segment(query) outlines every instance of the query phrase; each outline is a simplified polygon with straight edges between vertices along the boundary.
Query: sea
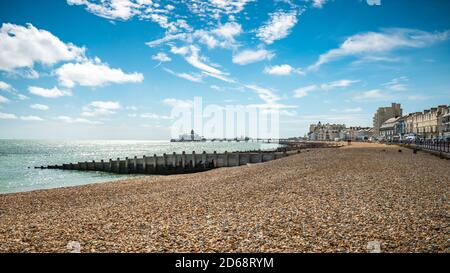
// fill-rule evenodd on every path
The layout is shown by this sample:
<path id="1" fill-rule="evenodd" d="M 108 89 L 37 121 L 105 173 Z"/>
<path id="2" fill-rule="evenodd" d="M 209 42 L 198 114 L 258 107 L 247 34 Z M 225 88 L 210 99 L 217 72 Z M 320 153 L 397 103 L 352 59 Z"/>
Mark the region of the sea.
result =
<path id="1" fill-rule="evenodd" d="M 179 153 L 183 151 L 200 153 L 204 151 L 211 153 L 215 151 L 220 152 L 246 151 L 253 150 L 269 150 L 276 149 L 279 145 L 253 141 L 230 142 L 226 141 L 222 142 L 189 142 L 114 140 L 109 141 L 101 140 L 66 141 L 58 140 L 0 140 L 0 194 L 65 187 L 104 182 L 128 178 L 137 175 L 121 175 L 98 172 L 85 172 L 62 170 L 35 169 L 34 166 L 41 166 L 97 160 L 96 161 L 128 157 L 160 155 L 164 153 L 170 154 L 174 152 Z"/>

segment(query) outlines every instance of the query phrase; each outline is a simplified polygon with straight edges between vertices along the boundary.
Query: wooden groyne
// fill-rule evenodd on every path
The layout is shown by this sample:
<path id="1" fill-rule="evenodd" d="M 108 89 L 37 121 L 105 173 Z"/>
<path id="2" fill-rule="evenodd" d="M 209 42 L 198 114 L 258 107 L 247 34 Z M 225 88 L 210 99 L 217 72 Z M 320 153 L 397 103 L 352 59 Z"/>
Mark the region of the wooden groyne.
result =
<path id="1" fill-rule="evenodd" d="M 219 153 L 208 153 L 204 152 L 200 154 L 193 152 L 188 154 L 184 152 L 168 154 L 138 157 L 121 159 L 122 158 L 96 161 L 92 161 L 34 167 L 38 169 L 54 169 L 65 170 L 88 171 L 96 171 L 123 174 L 156 174 L 161 175 L 182 174 L 200 172 L 210 170 L 215 168 L 240 166 L 250 164 L 257 164 L 282 158 L 293 154 L 300 153 L 301 149 L 310 148 L 320 148 L 335 147 L 335 145 L 311 143 L 308 145 L 303 144 L 301 145 L 290 143 L 292 144 L 283 144 L 287 147 L 279 148 L 275 151 L 236 152 L 228 153 L 229 152 Z"/>

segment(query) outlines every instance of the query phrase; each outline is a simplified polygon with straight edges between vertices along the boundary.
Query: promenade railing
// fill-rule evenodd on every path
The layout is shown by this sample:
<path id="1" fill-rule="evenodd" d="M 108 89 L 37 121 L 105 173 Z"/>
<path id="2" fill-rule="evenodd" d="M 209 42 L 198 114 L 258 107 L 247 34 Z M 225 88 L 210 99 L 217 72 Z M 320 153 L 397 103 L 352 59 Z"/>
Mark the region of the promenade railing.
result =
<path id="1" fill-rule="evenodd" d="M 407 145 L 414 148 L 418 148 L 423 149 L 439 152 L 446 153 L 450 153 L 450 141 L 440 140 L 425 140 L 409 141 L 406 140 L 402 141 L 389 141 L 388 143 L 394 144 L 398 144 Z"/>

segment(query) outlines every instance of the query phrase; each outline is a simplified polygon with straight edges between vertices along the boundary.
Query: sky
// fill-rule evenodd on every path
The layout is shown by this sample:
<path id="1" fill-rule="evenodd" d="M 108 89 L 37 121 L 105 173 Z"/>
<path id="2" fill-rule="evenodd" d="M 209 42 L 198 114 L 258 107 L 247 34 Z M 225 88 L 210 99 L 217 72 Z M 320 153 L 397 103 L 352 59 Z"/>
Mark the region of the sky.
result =
<path id="1" fill-rule="evenodd" d="M 170 130 L 173 120 L 171 109 L 176 106 L 191 105 L 195 97 L 201 97 L 204 105 L 248 105 L 279 110 L 281 137 L 304 136 L 312 122 L 344 123 L 348 126 L 371 126 L 373 113 L 381 106 L 388 106 L 393 102 L 401 103 L 405 113 L 420 111 L 442 104 L 450 104 L 450 1 L 442 0 L 217 0 L 203 1 L 199 0 L 3 0 L 0 4 L 0 138 L 39 139 L 141 139 L 158 140 L 170 138 Z"/>

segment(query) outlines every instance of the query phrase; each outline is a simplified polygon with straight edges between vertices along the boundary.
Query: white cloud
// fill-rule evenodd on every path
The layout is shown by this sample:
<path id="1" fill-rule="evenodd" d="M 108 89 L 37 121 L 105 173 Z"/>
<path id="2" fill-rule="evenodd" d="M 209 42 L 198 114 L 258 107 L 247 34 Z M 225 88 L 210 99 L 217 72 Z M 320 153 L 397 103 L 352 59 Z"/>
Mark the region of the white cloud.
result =
<path id="1" fill-rule="evenodd" d="M 232 60 L 234 64 L 244 65 L 248 64 L 265 60 L 269 60 L 273 58 L 275 54 L 267 50 L 263 49 L 258 49 L 260 50 L 245 50 L 235 55 L 234 55 Z"/>
<path id="2" fill-rule="evenodd" d="M 226 24 L 220 25 L 215 29 L 212 30 L 211 33 L 215 34 L 217 38 L 221 40 L 222 41 L 218 44 L 222 47 L 225 48 L 230 48 L 234 46 L 235 42 L 235 37 L 240 35 L 243 31 L 241 25 L 235 22 L 227 22 Z"/>
<path id="3" fill-rule="evenodd" d="M 190 52 L 190 48 L 187 46 L 180 47 L 172 46 L 171 48 L 171 52 L 174 54 L 183 55 L 183 56 L 189 53 Z"/>
<path id="4" fill-rule="evenodd" d="M 10 100 L 5 97 L 0 95 L 0 104 L 3 103 L 8 103 Z"/>
<path id="5" fill-rule="evenodd" d="M 21 100 L 27 100 L 30 98 L 22 94 L 17 94 L 18 99 Z"/>
<path id="6" fill-rule="evenodd" d="M 230 16 L 242 12 L 246 4 L 255 0 L 211 0 L 207 1 L 201 0 L 182 0 L 181 2 L 185 3 L 188 7 L 191 12 L 201 18 L 204 17 L 210 17 L 215 19 L 219 19 L 223 15 L 228 15 L 228 17 L 232 17 Z"/>
<path id="7" fill-rule="evenodd" d="M 322 90 L 326 91 L 338 88 L 342 88 L 350 86 L 355 83 L 360 82 L 357 80 L 349 80 L 343 79 L 345 80 L 340 80 L 326 83 L 319 85 L 311 85 L 299 88 L 295 90 L 294 91 L 294 97 L 297 98 L 302 98 L 306 96 L 311 92 Z"/>
<path id="8" fill-rule="evenodd" d="M 357 100 L 380 100 L 389 99 L 389 97 L 388 95 L 381 92 L 381 90 L 377 89 L 372 89 L 374 90 L 364 91 L 366 92 L 361 92 L 353 96 L 354 99 Z"/>
<path id="9" fill-rule="evenodd" d="M 378 62 L 393 63 L 398 62 L 402 60 L 400 57 L 384 56 L 361 56 L 360 58 L 352 63 L 353 65 L 357 65 L 374 62 Z"/>
<path id="10" fill-rule="evenodd" d="M 7 92 L 14 93 L 15 91 L 15 89 L 9 84 L 5 82 L 1 81 L 0 82 L 0 90 L 7 91 Z"/>
<path id="11" fill-rule="evenodd" d="M 167 62 L 171 61 L 171 58 L 167 56 L 168 55 L 162 52 L 161 52 L 157 54 L 153 56 L 152 55 L 152 60 L 158 61 L 161 62 Z"/>
<path id="12" fill-rule="evenodd" d="M 90 105 L 95 108 L 110 110 L 116 110 L 121 109 L 121 107 L 120 103 L 116 102 L 108 101 L 95 101 L 90 104 Z"/>
<path id="13" fill-rule="evenodd" d="M 332 89 L 348 87 L 355 83 L 357 83 L 360 81 L 358 80 L 349 80 L 343 79 L 345 80 L 340 80 L 331 82 L 324 84 L 320 85 L 323 90 L 332 90 Z"/>
<path id="14" fill-rule="evenodd" d="M 29 79 L 37 79 L 41 76 L 40 75 L 37 71 L 30 67 L 26 68 L 18 68 L 15 70 L 9 71 L 5 71 L 5 75 L 8 77 L 15 78 L 19 77 Z"/>
<path id="15" fill-rule="evenodd" d="M 17 119 L 17 116 L 14 114 L 0 112 L 0 119 L 7 120 L 12 120 Z"/>
<path id="16" fill-rule="evenodd" d="M 309 85 L 309 86 L 298 88 L 295 90 L 294 91 L 294 97 L 297 98 L 302 98 L 306 96 L 311 92 L 315 91 L 319 89 L 317 85 Z"/>
<path id="17" fill-rule="evenodd" d="M 150 113 L 143 113 L 145 114 L 141 114 L 140 117 L 142 118 L 154 120 L 166 120 L 173 119 L 169 116 L 159 115 L 158 114 Z"/>
<path id="18" fill-rule="evenodd" d="M 163 100 L 163 104 L 173 107 L 182 108 L 192 108 L 193 106 L 193 102 L 190 100 L 181 100 L 173 98 L 168 98 Z"/>
<path id="19" fill-rule="evenodd" d="M 178 73 L 166 68 L 164 68 L 165 71 L 177 77 L 188 80 L 194 82 L 202 82 L 202 76 L 200 75 L 191 74 L 187 73 Z"/>
<path id="20" fill-rule="evenodd" d="M 270 20 L 264 25 L 258 29 L 256 36 L 267 44 L 272 44 L 274 41 L 282 39 L 286 37 L 290 34 L 291 29 L 294 27 L 297 22 L 297 12 L 293 11 L 289 12 L 278 11 L 270 15 Z"/>
<path id="21" fill-rule="evenodd" d="M 140 108 L 136 106 L 131 105 L 133 106 L 127 106 L 126 108 L 127 110 L 136 111 Z"/>
<path id="22" fill-rule="evenodd" d="M 209 34 L 209 32 L 201 30 L 195 33 L 199 35 L 199 39 L 198 37 L 200 43 L 207 45 L 208 48 L 214 48 L 218 46 L 219 45 L 219 41 L 213 36 Z"/>
<path id="23" fill-rule="evenodd" d="M 217 28 L 212 31 L 215 34 L 226 39 L 227 40 L 233 40 L 235 36 L 237 36 L 241 34 L 242 32 L 242 26 L 239 24 L 235 22 L 228 22 L 225 24 L 221 25 Z"/>
<path id="24" fill-rule="evenodd" d="M 228 83 L 236 83 L 236 81 L 230 78 L 229 77 L 222 74 L 215 74 L 203 71 L 202 73 L 207 76 L 215 78 Z"/>
<path id="25" fill-rule="evenodd" d="M 312 0 L 313 4 L 313 7 L 317 8 L 321 8 L 326 4 L 327 0 Z"/>
<path id="26" fill-rule="evenodd" d="M 24 121 L 43 121 L 43 119 L 37 116 L 21 116 L 20 119 Z"/>
<path id="27" fill-rule="evenodd" d="M 158 24 L 161 27 L 165 29 L 169 32 L 176 32 L 182 30 L 191 30 L 191 29 L 184 19 L 180 19 L 179 16 L 174 16 L 173 21 L 168 15 L 174 10 L 174 6 L 170 5 L 161 6 L 160 4 L 155 1 L 147 0 L 103 0 L 99 1 L 91 0 L 67 0 L 69 5 L 80 5 L 85 6 L 86 10 L 98 16 L 111 20 L 128 20 L 137 15 L 142 20 L 148 20 Z"/>
<path id="28" fill-rule="evenodd" d="M 183 55 L 185 59 L 189 64 L 198 69 L 202 71 L 202 74 L 230 83 L 236 82 L 232 79 L 228 78 L 228 73 L 223 72 L 217 68 L 212 65 L 205 63 L 205 58 L 199 55 L 200 49 L 192 44 L 191 46 L 178 48 L 176 47 L 172 47 L 171 51 L 176 54 Z M 176 73 L 172 71 L 166 69 L 166 71 L 175 75 L 189 80 L 198 82 L 202 77 L 190 74 L 183 73 L 183 74 Z"/>
<path id="29" fill-rule="evenodd" d="M 62 121 L 66 123 L 77 123 L 90 124 L 94 125 L 98 124 L 102 124 L 101 122 L 88 120 L 89 119 L 79 118 L 74 118 L 67 116 L 59 116 L 54 119 Z"/>
<path id="30" fill-rule="evenodd" d="M 414 101 L 421 101 L 428 100 L 432 98 L 431 96 L 422 95 L 418 94 L 414 95 L 410 95 L 406 97 L 407 100 Z"/>
<path id="31" fill-rule="evenodd" d="M 190 49 L 191 53 L 190 55 L 185 57 L 186 61 L 193 66 L 208 73 L 220 75 L 224 73 L 217 69 L 201 61 L 199 54 L 199 50 L 196 46 L 191 46 Z"/>
<path id="32" fill-rule="evenodd" d="M 361 107 L 358 107 L 354 108 L 347 108 L 342 111 L 345 113 L 355 113 L 362 112 L 363 109 Z"/>
<path id="33" fill-rule="evenodd" d="M 102 1 L 97 4 L 93 1 L 87 0 L 67 0 L 68 5 L 82 5 L 86 6 L 86 10 L 98 16 L 108 19 L 117 19 L 128 20 L 133 16 L 140 13 L 139 8 L 140 8 L 146 5 L 144 4 L 151 5 L 153 1 L 142 1 L 120 0 L 110 0 Z M 141 3 L 142 5 L 138 4 Z"/>
<path id="34" fill-rule="evenodd" d="M 61 90 L 57 87 L 53 87 L 52 89 L 48 89 L 34 86 L 29 86 L 28 89 L 28 91 L 32 94 L 43 97 L 50 98 L 56 98 L 66 96 L 71 96 L 72 94 L 70 90 Z"/>
<path id="35" fill-rule="evenodd" d="M 87 106 L 83 108 L 83 113 L 82 111 L 81 116 L 86 117 L 91 117 L 106 116 L 111 115 L 116 113 L 115 110 L 119 110 L 123 107 L 118 102 L 108 101 L 93 101 Z"/>
<path id="36" fill-rule="evenodd" d="M 7 23 L 3 23 L 0 32 L 0 70 L 11 72 L 20 68 L 32 68 L 35 62 L 47 65 L 52 65 L 62 61 L 78 60 L 84 57 L 85 48 L 78 47 L 70 43 L 66 44 L 48 31 L 35 28 L 32 24 L 27 24 L 26 27 Z M 36 76 L 36 72 L 34 71 L 33 75 Z"/>
<path id="37" fill-rule="evenodd" d="M 296 69 L 291 66 L 287 64 L 285 64 L 281 65 L 269 66 L 265 67 L 264 72 L 265 74 L 282 76 L 287 75 L 291 75 L 292 73 L 303 74 L 303 73 L 300 69 Z"/>
<path id="38" fill-rule="evenodd" d="M 18 93 L 16 89 L 14 88 L 9 84 L 5 82 L 1 81 L 0 82 L 0 90 L 5 91 L 14 95 L 20 100 L 25 100 L 29 99 L 28 97 L 22 94 Z"/>
<path id="39" fill-rule="evenodd" d="M 197 41 L 208 46 L 208 48 L 214 48 L 218 47 L 227 48 L 236 48 L 236 43 L 235 38 L 242 33 L 242 26 L 235 22 L 228 22 L 225 24 L 221 24 L 214 28 L 209 30 L 205 29 L 200 29 L 193 32 L 185 33 L 179 33 L 175 34 L 169 33 L 162 38 L 145 43 L 150 47 L 154 47 L 163 44 L 165 44 L 171 41 L 176 40 L 182 41 L 188 44 L 192 44 Z M 189 52 L 189 47 L 184 47 L 178 48 L 172 45 L 172 53 L 177 54 L 184 55 Z M 177 49 L 183 50 L 176 53 Z"/>
<path id="40" fill-rule="evenodd" d="M 275 103 L 281 99 L 276 95 L 274 91 L 267 88 L 265 88 L 255 85 L 245 85 L 243 86 L 255 92 L 259 97 L 262 100 L 268 105 L 273 105 L 277 104 Z"/>
<path id="41" fill-rule="evenodd" d="M 354 35 L 346 39 L 339 48 L 330 50 L 326 53 L 321 55 L 315 64 L 309 67 L 309 70 L 317 69 L 322 65 L 340 58 L 351 56 L 361 57 L 372 56 L 386 53 L 401 48 L 421 48 L 429 46 L 437 42 L 447 40 L 450 36 L 450 31 L 432 33 L 413 29 L 406 29 L 395 28 L 391 29 L 386 29 L 381 32 L 368 32 Z"/>
<path id="42" fill-rule="evenodd" d="M 30 105 L 30 109 L 31 108 L 36 110 L 45 111 L 49 110 L 49 107 L 46 105 L 40 104 L 34 104 Z"/>
<path id="43" fill-rule="evenodd" d="M 408 89 L 406 84 L 409 80 L 408 78 L 403 76 L 404 77 L 401 77 L 395 78 L 388 82 L 382 85 L 393 91 L 405 91 Z"/>
<path id="44" fill-rule="evenodd" d="M 158 46 L 162 44 L 166 44 L 172 41 L 177 40 L 184 41 L 190 43 L 192 43 L 194 36 L 192 33 L 180 33 L 174 34 L 168 33 L 170 34 L 167 34 L 162 38 L 147 42 L 145 44 L 150 47 L 154 47 Z"/>
<path id="45" fill-rule="evenodd" d="M 372 122 L 372 115 L 370 114 L 353 113 L 341 114 L 339 115 L 335 113 L 329 115 L 302 115 L 296 120 L 288 120 L 283 123 L 297 123 L 301 124 L 308 123 L 315 123 L 318 121 L 333 123 L 345 124 L 350 121 L 354 124 L 366 124 L 368 127 Z"/>
<path id="46" fill-rule="evenodd" d="M 211 85 L 210 88 L 215 90 L 218 91 L 223 91 L 223 88 L 216 85 Z"/>
<path id="47" fill-rule="evenodd" d="M 142 82 L 144 78 L 143 74 L 135 72 L 130 74 L 124 73 L 121 69 L 111 68 L 106 64 L 102 63 L 97 57 L 95 63 L 91 60 L 80 63 L 68 63 L 58 68 L 55 72 L 61 85 L 69 88 L 73 87 L 77 84 L 83 86 L 95 87 L 99 86 L 103 86 L 110 83 L 120 84 L 127 83 L 133 83 Z"/>

